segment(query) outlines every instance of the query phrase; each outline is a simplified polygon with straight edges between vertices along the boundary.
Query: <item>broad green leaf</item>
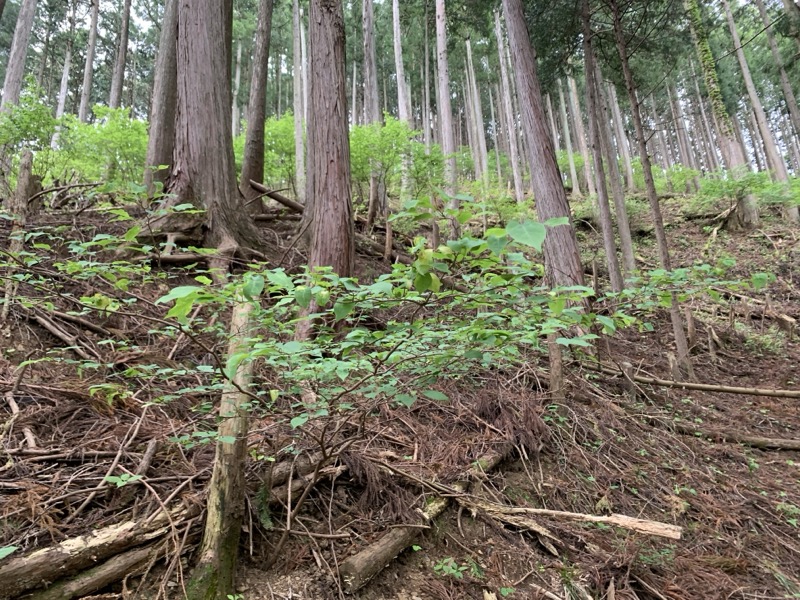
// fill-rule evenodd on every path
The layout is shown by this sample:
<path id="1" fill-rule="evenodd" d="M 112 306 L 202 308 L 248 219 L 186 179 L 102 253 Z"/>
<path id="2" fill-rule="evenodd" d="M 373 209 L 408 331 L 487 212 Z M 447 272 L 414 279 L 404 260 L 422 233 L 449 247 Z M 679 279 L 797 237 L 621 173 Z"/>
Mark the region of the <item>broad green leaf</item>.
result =
<path id="1" fill-rule="evenodd" d="M 297 416 L 290 420 L 290 424 L 293 429 L 300 427 L 309 421 L 309 416 L 306 412 L 302 414 Z"/>
<path id="2" fill-rule="evenodd" d="M 428 398 L 435 401 L 440 401 L 442 402 L 449 401 L 449 397 L 443 393 L 439 391 L 435 390 L 427 390 L 422 393 Z"/>
<path id="3" fill-rule="evenodd" d="M 166 295 L 156 300 L 156 304 L 165 303 L 179 298 L 183 298 L 199 291 L 201 289 L 196 286 L 180 286 L 175 288 L 174 288 Z"/>
<path id="4" fill-rule="evenodd" d="M 509 240 L 504 231 L 502 236 L 487 235 L 486 242 L 489 248 L 494 254 L 499 255 L 501 254 L 508 244 Z"/>
<path id="5" fill-rule="evenodd" d="M 284 290 L 289 291 L 293 290 L 295 286 L 291 278 L 282 270 L 275 270 L 267 273 L 267 279 L 273 284 Z"/>
<path id="6" fill-rule="evenodd" d="M 302 352 L 304 349 L 304 345 L 300 342 L 295 340 L 280 344 L 279 343 L 277 347 L 283 352 L 287 354 L 296 354 Z"/>
<path id="7" fill-rule="evenodd" d="M 565 216 L 563 217 L 555 217 L 547 220 L 544 224 L 548 227 L 553 227 L 565 225 L 569 225 L 569 217 Z"/>
<path id="8" fill-rule="evenodd" d="M 219 442 L 227 444 L 232 444 L 236 442 L 236 437 L 234 436 L 219 436 L 218 439 Z"/>
<path id="9" fill-rule="evenodd" d="M 520 222 L 515 220 L 508 223 L 506 230 L 512 239 L 518 243 L 535 248 L 537 251 L 541 251 L 546 233 L 546 229 L 544 225 L 536 221 L 530 220 Z"/>
<path id="10" fill-rule="evenodd" d="M 603 325 L 603 329 L 605 334 L 609 335 L 614 334 L 617 328 L 614 320 L 607 316 L 601 315 L 597 315 L 597 321 Z"/>
<path id="11" fill-rule="evenodd" d="M 415 396 L 408 394 L 399 394 L 393 398 L 399 403 L 408 408 L 412 407 L 416 400 Z"/>
<path id="12" fill-rule="evenodd" d="M 295 299 L 300 307 L 304 308 L 308 308 L 310 305 L 312 297 L 312 291 L 310 287 L 304 286 L 299 286 L 295 288 L 294 295 Z"/>
<path id="13" fill-rule="evenodd" d="M 342 320 L 350 314 L 354 308 L 355 304 L 351 302 L 340 302 L 335 303 L 333 308 L 334 316 L 336 321 Z"/>
<path id="14" fill-rule="evenodd" d="M 431 288 L 433 280 L 431 273 L 425 273 L 423 274 L 418 274 L 414 281 L 414 287 L 419 293 L 423 293 L 427 291 Z"/>
<path id="15" fill-rule="evenodd" d="M 14 546 L 8 546 L 0 548 L 0 560 L 1 560 L 7 557 L 18 549 L 18 547 Z"/>
<path id="16" fill-rule="evenodd" d="M 265 286 L 265 280 L 263 276 L 259 275 L 253 275 L 246 281 L 242 291 L 245 297 L 251 300 L 256 299 L 262 292 Z"/>
<path id="17" fill-rule="evenodd" d="M 124 234 L 123 239 L 127 242 L 132 242 L 135 240 L 142 228 L 137 224 L 136 226 L 132 227 Z"/>

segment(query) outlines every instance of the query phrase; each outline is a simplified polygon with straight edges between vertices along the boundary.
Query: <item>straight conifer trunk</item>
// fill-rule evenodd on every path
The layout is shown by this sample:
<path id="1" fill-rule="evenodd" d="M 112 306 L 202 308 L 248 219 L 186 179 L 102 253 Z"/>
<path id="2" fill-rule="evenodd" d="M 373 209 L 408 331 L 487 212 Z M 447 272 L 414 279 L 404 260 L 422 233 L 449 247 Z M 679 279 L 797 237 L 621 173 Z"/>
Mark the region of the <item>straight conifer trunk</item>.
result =
<path id="1" fill-rule="evenodd" d="M 121 104 L 125 70 L 126 66 L 129 34 L 129 28 L 131 5 L 131 0 L 124 0 L 120 26 L 119 37 L 109 99 L 109 107 L 113 109 L 119 108 Z"/>
<path id="2" fill-rule="evenodd" d="M 514 198 L 520 204 L 524 199 L 524 192 L 522 176 L 520 169 L 520 154 L 516 130 L 511 91 L 509 68 L 507 57 L 507 49 L 499 12 L 495 12 L 495 31 L 498 45 L 501 82 L 500 94 L 502 105 L 501 109 L 504 120 L 504 132 L 506 136 L 509 149 L 509 156 L 511 164 L 514 190 Z"/>
<path id="3" fill-rule="evenodd" d="M 304 132 L 305 124 L 305 71 L 306 67 L 304 61 L 301 35 L 302 31 L 301 14 L 298 0 L 293 0 L 293 108 L 295 151 L 295 168 L 294 187 L 296 199 L 301 203 L 305 202 L 306 192 L 306 177 Z M 306 206 L 310 214 L 311 205 Z M 306 216 L 304 212 L 304 221 Z"/>
<path id="4" fill-rule="evenodd" d="M 529 151 L 529 162 L 537 214 L 541 223 L 551 219 L 567 217 L 570 223 L 548 228 L 544 244 L 544 252 L 548 283 L 553 286 L 583 285 L 583 270 L 565 192 L 557 166 L 554 151 L 548 130 L 537 72 L 535 52 L 531 44 L 524 16 L 522 0 L 503 0 L 504 12 L 517 82 L 523 127 Z"/>
<path id="5" fill-rule="evenodd" d="M 37 0 L 23 0 L 21 5 L 16 24 L 11 48 L 7 64 L 3 89 L 2 107 L 18 104 L 23 84 L 26 60 L 30 37 L 36 12 Z"/>
<path id="6" fill-rule="evenodd" d="M 345 27 L 341 0 L 311 0 L 309 16 L 310 70 L 309 76 L 308 139 L 309 172 L 307 198 L 313 198 L 313 208 L 311 244 L 309 255 L 309 267 L 328 266 L 341 277 L 348 277 L 352 275 L 355 256 L 353 219 L 351 202 L 350 159 L 347 96 L 347 83 L 345 69 Z"/>
<path id="7" fill-rule="evenodd" d="M 664 226 L 649 155 L 647 151 L 645 134 L 641 114 L 640 104 L 637 97 L 636 88 L 629 62 L 628 51 L 622 25 L 619 7 L 616 0 L 610 0 L 609 5 L 611 9 L 614 23 L 614 35 L 630 103 L 639 152 L 639 157 L 642 165 L 647 194 L 653 219 L 658 253 L 661 268 L 668 271 L 672 269 Z M 673 293 L 669 310 L 672 324 L 678 364 L 685 377 L 693 380 L 693 372 L 684 325 L 676 295 Z M 589 22 L 589 11 L 588 0 L 583 0 L 583 16 L 585 23 Z"/>
<path id="8" fill-rule="evenodd" d="M 88 121 L 92 92 L 92 87 L 94 62 L 99 14 L 99 4 L 100 0 L 92 0 L 91 18 L 84 71 L 83 81 L 80 104 L 78 116 L 80 121 L 84 123 Z"/>
<path id="9" fill-rule="evenodd" d="M 616 90 L 613 85 L 609 83 L 607 87 L 612 120 L 615 132 L 619 154 L 622 159 L 625 184 L 626 189 L 630 191 L 635 191 L 636 187 L 633 172 L 630 149 L 627 135 L 625 130 Z"/>
<path id="10" fill-rule="evenodd" d="M 792 125 L 796 135 L 800 136 L 800 110 L 780 53 L 775 38 L 772 28 L 772 21 L 767 11 L 763 0 L 755 0 L 757 6 L 764 26 L 774 63 L 778 68 L 781 87 L 787 107 Z"/>
<path id="11" fill-rule="evenodd" d="M 149 132 L 144 177 L 144 181 L 148 196 L 152 197 L 155 192 L 155 183 L 164 184 L 173 164 L 173 154 L 175 139 L 175 124 L 177 96 L 177 30 L 178 0 L 167 0 L 165 7 L 155 71 L 149 119 Z"/>
<path id="12" fill-rule="evenodd" d="M 557 84 L 559 97 L 559 104 L 560 116 L 562 124 L 562 130 L 564 133 L 565 144 L 568 157 L 572 190 L 572 195 L 577 198 L 582 196 L 581 190 L 574 158 L 572 140 L 563 88 L 561 80 L 557 80 Z"/>
<path id="13" fill-rule="evenodd" d="M 245 191 L 245 196 L 251 200 L 248 206 L 250 213 L 261 213 L 263 204 L 260 200 L 253 202 L 252 199 L 258 195 L 249 184 L 251 180 L 264 183 L 264 130 L 266 118 L 266 100 L 273 6 L 273 0 L 260 0 L 259 8 L 247 113 L 247 122 L 240 188 Z"/>
<path id="14" fill-rule="evenodd" d="M 683 0 L 688 17 L 697 51 L 701 69 L 708 93 L 714 119 L 717 125 L 717 139 L 727 169 L 731 171 L 734 177 L 738 176 L 740 171 L 746 170 L 747 166 L 743 148 L 736 140 L 731 118 L 726 109 L 721 92 L 714 59 L 697 0 Z M 758 207 L 752 195 L 746 194 L 737 199 L 737 208 L 734 218 L 728 222 L 731 227 L 750 229 L 757 227 L 759 223 Z"/>
<path id="15" fill-rule="evenodd" d="M 445 7 L 445 0 L 436 0 L 436 29 L 438 80 L 438 112 L 442 144 L 442 150 L 445 157 L 445 191 L 449 196 L 448 208 L 457 210 L 459 203 L 456 194 L 457 187 L 456 150 L 456 143 L 451 103 L 449 70 L 447 46 L 447 25 Z M 450 218 L 450 239 L 457 239 L 460 235 L 460 226 L 456 218 Z"/>
<path id="16" fill-rule="evenodd" d="M 574 123 L 575 135 L 579 149 L 584 161 L 584 175 L 589 195 L 592 196 L 596 193 L 592 172 L 592 168 L 586 141 L 586 135 L 582 117 L 581 108 L 575 80 L 571 77 L 567 77 L 567 83 L 570 109 L 573 125 Z"/>

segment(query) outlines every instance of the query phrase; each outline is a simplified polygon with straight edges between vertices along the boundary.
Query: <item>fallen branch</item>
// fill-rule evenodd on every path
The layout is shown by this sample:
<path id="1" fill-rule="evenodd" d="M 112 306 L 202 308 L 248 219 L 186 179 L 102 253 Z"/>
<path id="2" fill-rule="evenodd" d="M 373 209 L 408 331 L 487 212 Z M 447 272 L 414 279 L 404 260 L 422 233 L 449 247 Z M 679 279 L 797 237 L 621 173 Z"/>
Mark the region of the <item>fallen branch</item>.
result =
<path id="1" fill-rule="evenodd" d="M 688 382 L 683 382 L 646 377 L 633 374 L 630 378 L 637 383 L 690 390 L 758 396 L 785 398 L 800 399 L 800 390 L 763 389 L 759 388 L 749 388 Z M 596 371 L 615 376 L 624 375 L 621 369 L 600 364 L 588 363 L 581 363 L 582 366 L 590 370 Z"/>
<path id="2" fill-rule="evenodd" d="M 458 497 L 458 502 L 466 507 L 483 510 L 488 514 L 503 520 L 520 515 L 533 515 L 538 516 L 597 523 L 605 523 L 640 533 L 677 540 L 681 538 L 682 528 L 678 526 L 660 522 L 636 518 L 618 514 L 604 515 L 594 515 L 544 509 L 517 507 L 511 507 L 466 497 Z"/>
<path id="3" fill-rule="evenodd" d="M 352 593 L 358 590 L 388 565 L 392 560 L 413 543 L 428 524 L 439 516 L 449 507 L 451 499 L 447 497 L 438 497 L 427 503 L 424 509 L 420 510 L 422 518 L 421 522 L 392 529 L 378 540 L 342 562 L 338 568 L 346 592 Z M 469 476 L 476 477 L 497 467 L 513 451 L 513 445 L 508 444 L 496 451 L 481 457 L 469 471 Z M 468 480 L 453 484 L 453 491 L 457 493 L 465 493 L 469 486 Z"/>
<path id="4" fill-rule="evenodd" d="M 756 448 L 767 450 L 800 450 L 800 440 L 794 439 L 766 438 L 758 436 L 752 436 L 745 434 L 741 434 L 734 432 L 727 432 L 699 429 L 693 426 L 680 423 L 671 423 L 670 425 L 679 433 L 694 436 L 699 436 L 723 443 L 737 443 Z"/>

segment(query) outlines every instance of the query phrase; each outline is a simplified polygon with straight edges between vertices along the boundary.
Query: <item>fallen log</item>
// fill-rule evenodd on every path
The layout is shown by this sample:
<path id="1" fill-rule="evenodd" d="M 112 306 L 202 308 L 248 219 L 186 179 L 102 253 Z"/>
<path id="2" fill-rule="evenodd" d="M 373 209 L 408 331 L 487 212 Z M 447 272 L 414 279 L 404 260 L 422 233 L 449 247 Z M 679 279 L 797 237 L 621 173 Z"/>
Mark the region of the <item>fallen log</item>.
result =
<path id="1" fill-rule="evenodd" d="M 423 530 L 428 528 L 428 524 L 442 514 L 450 506 L 451 498 L 445 497 L 436 497 L 420 511 L 422 519 L 417 523 L 392 529 L 378 540 L 342 562 L 338 568 L 345 592 L 354 593 L 381 571 L 404 550 L 412 545 Z M 470 478 L 478 477 L 486 471 L 493 470 L 513 452 L 513 445 L 507 444 L 499 449 L 480 458 L 468 473 Z M 458 493 L 465 493 L 469 487 L 469 480 L 458 482 L 451 487 Z"/>
<path id="2" fill-rule="evenodd" d="M 106 559 L 160 538 L 174 526 L 194 516 L 199 513 L 199 506 L 181 507 L 166 514 L 161 510 L 149 523 L 147 518 L 136 521 L 128 521 L 101 529 L 82 536 L 66 540 L 57 545 L 38 550 L 26 556 L 11 559 L 0 568 L 0 598 L 17 598 L 27 591 L 46 586 L 53 582 L 94 567 Z"/>
<path id="3" fill-rule="evenodd" d="M 44 590 L 32 594 L 27 600 L 70 600 L 90 594 L 127 577 L 137 575 L 144 571 L 148 565 L 165 554 L 168 542 L 162 541 L 124 552 L 93 568 L 82 572 L 72 578 L 57 583 Z M 184 547 L 184 552 L 190 548 Z"/>
<path id="4" fill-rule="evenodd" d="M 800 390 L 765 389 L 761 388 L 748 388 L 732 386 L 677 381 L 639 376 L 634 374 L 630 377 L 635 382 L 663 387 L 669 387 L 690 390 L 747 395 L 784 398 L 800 399 Z M 601 372 L 610 375 L 625 376 L 624 372 L 620 369 L 601 364 L 581 363 L 582 366 L 590 370 Z"/>

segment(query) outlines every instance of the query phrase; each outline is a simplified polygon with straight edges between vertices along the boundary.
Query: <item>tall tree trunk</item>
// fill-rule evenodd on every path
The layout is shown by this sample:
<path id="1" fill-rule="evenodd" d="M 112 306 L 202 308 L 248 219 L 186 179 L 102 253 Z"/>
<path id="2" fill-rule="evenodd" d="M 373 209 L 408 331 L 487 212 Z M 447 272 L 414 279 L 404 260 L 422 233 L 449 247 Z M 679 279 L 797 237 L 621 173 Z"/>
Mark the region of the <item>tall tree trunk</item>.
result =
<path id="1" fill-rule="evenodd" d="M 296 199 L 301 203 L 305 202 L 307 182 L 306 178 L 304 133 L 305 123 L 305 89 L 304 82 L 306 78 L 301 36 L 302 28 L 299 0 L 293 0 L 293 107 L 295 150 L 295 168 L 294 187 Z M 311 213 L 311 206 L 307 206 L 307 212 Z"/>
<path id="2" fill-rule="evenodd" d="M 495 31 L 498 43 L 501 84 L 500 94 L 502 102 L 502 111 L 505 123 L 504 129 L 509 147 L 509 156 L 511 164 L 514 189 L 514 198 L 519 203 L 524 201 L 524 193 L 522 175 L 520 169 L 520 161 L 518 141 L 516 130 L 511 91 L 510 76 L 508 69 L 506 40 L 504 36 L 499 12 L 495 12 Z"/>
<path id="3" fill-rule="evenodd" d="M 794 0 L 783 0 L 783 4 L 785 12 L 789 25 L 789 34 L 794 40 L 797 47 L 797 53 L 800 53 L 800 8 Z"/>
<path id="4" fill-rule="evenodd" d="M 426 150 L 426 154 L 430 154 L 432 143 L 432 116 L 430 86 L 430 57 L 429 34 L 429 0 L 425 0 L 424 49 L 424 75 L 423 79 L 424 83 L 424 89 L 423 93 L 424 103 L 424 116 L 423 120 L 424 134 L 424 141 Z"/>
<path id="5" fill-rule="evenodd" d="M 496 117 L 493 94 L 490 88 L 489 92 L 490 108 L 490 113 L 492 129 L 492 138 L 494 151 L 498 185 L 503 185 L 500 158 L 500 153 L 498 135 L 498 123 Z"/>
<path id="6" fill-rule="evenodd" d="M 763 0 L 755 0 L 763 23 L 774 62 L 779 70 L 779 75 L 781 87 L 795 134 L 800 136 L 800 110 L 790 81 L 785 69 L 775 38 L 772 28 L 772 21 L 767 11 Z"/>
<path id="7" fill-rule="evenodd" d="M 531 176 L 535 199 L 537 215 L 542 223 L 554 218 L 569 217 L 570 223 L 549 228 L 544 243 L 544 254 L 548 281 L 552 285 L 583 285 L 583 269 L 564 188 L 557 167 L 554 150 L 547 129 L 542 96 L 537 73 L 536 58 L 529 36 L 523 10 L 523 0 L 502 0 L 516 78 L 522 111 L 522 123 L 528 145 Z"/>
<path id="8" fill-rule="evenodd" d="M 244 200 L 238 189 L 230 124 L 231 88 L 228 44 L 230 39 L 232 3 L 215 0 L 178 0 L 176 141 L 174 151 L 174 165 L 169 187 L 175 203 L 191 203 L 206 210 L 205 223 L 190 222 L 191 230 L 196 236 L 200 224 L 204 243 L 208 246 L 220 248 L 223 256 L 229 256 L 237 250 L 244 255 L 261 244 L 260 237 L 252 220 L 241 218 L 245 211 Z M 173 233 L 176 222 L 184 230 L 187 217 L 182 213 L 175 213 L 156 220 L 157 230 Z"/>
<path id="9" fill-rule="evenodd" d="M 245 196 L 250 199 L 249 209 L 251 213 L 259 213 L 263 204 L 260 200 L 253 202 L 253 198 L 257 195 L 250 185 L 250 179 L 259 183 L 264 183 L 264 132 L 266 117 L 266 98 L 273 9 L 274 0 L 261 0 L 259 8 L 247 114 L 247 122 L 240 188 L 245 190 Z"/>
<path id="10" fill-rule="evenodd" d="M 667 241 L 661 211 L 653 177 L 651 164 L 646 145 L 646 140 L 636 88 L 629 62 L 628 51 L 622 25 L 620 10 L 616 0 L 608 0 L 612 12 L 615 41 L 620 59 L 631 108 L 639 152 L 639 157 L 642 164 L 647 194 L 653 220 L 660 266 L 665 270 L 671 270 L 671 265 Z M 669 310 L 671 319 L 677 356 L 677 362 L 682 372 L 689 378 L 693 378 L 693 371 L 689 353 L 689 347 L 677 298 L 673 293 Z M 585 23 L 589 23 L 589 11 L 588 0 L 583 0 L 583 18 Z"/>
<path id="11" fill-rule="evenodd" d="M 18 104 L 22 88 L 24 76 L 26 59 L 28 50 L 30 37 L 36 12 L 37 0 L 23 0 L 19 12 L 5 74 L 5 80 L 3 88 L 2 107 Z"/>
<path id="12" fill-rule="evenodd" d="M 577 85 L 575 81 L 572 77 L 568 77 L 567 81 L 570 109 L 575 131 L 575 135 L 578 145 L 579 150 L 583 158 L 584 164 L 584 175 L 589 195 L 592 196 L 596 193 L 589 154 L 586 142 L 586 135 L 583 123 L 579 98 L 577 90 Z"/>
<path id="13" fill-rule="evenodd" d="M 74 39 L 74 34 L 76 15 L 75 16 L 76 6 L 76 0 L 72 0 L 69 21 L 69 32 L 66 47 L 63 67 L 55 116 L 58 120 L 65 114 L 66 102 L 68 93 L 69 77 L 71 69 Z"/>
<path id="14" fill-rule="evenodd" d="M 693 148 L 686 129 L 686 124 L 677 88 L 671 85 L 667 90 L 676 130 L 681 157 L 682 164 L 686 167 L 695 170 L 699 170 Z M 687 181 L 687 187 L 692 186 L 695 191 L 699 191 L 699 181 L 697 177 L 693 177 L 691 181 Z"/>
<path id="15" fill-rule="evenodd" d="M 150 197 L 155 193 L 155 183 L 164 184 L 173 164 L 173 154 L 175 139 L 175 123 L 177 103 L 177 21 L 179 0 L 167 0 L 165 7 L 156 63 L 149 119 L 149 132 L 144 177 L 145 186 Z"/>
<path id="16" fill-rule="evenodd" d="M 127 57 L 131 3 L 131 0 L 124 0 L 115 62 L 113 71 L 109 101 L 109 107 L 113 109 L 119 108 L 121 101 Z"/>
<path id="17" fill-rule="evenodd" d="M 467 53 L 467 70 L 470 94 L 469 98 L 475 127 L 474 133 L 480 165 L 480 179 L 485 186 L 488 182 L 488 152 L 487 150 L 483 111 L 480 92 L 477 82 L 473 59 L 471 40 L 467 39 L 466 43 Z"/>
<path id="18" fill-rule="evenodd" d="M 308 142 L 309 152 L 309 173 L 307 198 L 313 198 L 314 213 L 313 217 L 309 267 L 329 266 L 341 277 L 352 276 L 354 261 L 354 230 L 351 202 L 350 160 L 345 61 L 345 27 L 341 0 L 311 0 L 309 18 L 310 57 Z"/>
<path id="19" fill-rule="evenodd" d="M 398 108 L 398 114 L 399 120 L 405 123 L 409 123 L 410 115 L 410 108 L 407 103 L 408 95 L 406 88 L 406 79 L 403 59 L 400 20 L 399 0 L 392 0 L 393 28 L 393 42 L 395 65 L 397 80 Z"/>
<path id="20" fill-rule="evenodd" d="M 559 104 L 560 114 L 569 164 L 571 185 L 573 197 L 580 197 L 582 194 L 578 177 L 573 151 L 572 141 L 563 88 L 561 80 L 558 80 L 557 84 L 559 97 Z"/>
<path id="21" fill-rule="evenodd" d="M 764 143 L 767 160 L 772 170 L 773 179 L 781 183 L 788 183 L 789 179 L 787 167 L 783 156 L 779 153 L 776 140 L 767 120 L 766 114 L 757 93 L 744 52 L 728 0 L 722 0 L 732 38 L 736 49 L 737 58 L 754 113 L 757 125 Z M 784 203 L 784 218 L 791 223 L 800 223 L 800 211 L 793 198 Z"/>
<path id="22" fill-rule="evenodd" d="M 436 32 L 438 75 L 438 111 L 442 143 L 442 150 L 445 157 L 445 191 L 449 196 L 448 209 L 458 209 L 459 201 L 456 197 L 457 184 L 456 151 L 456 144 L 451 103 L 449 70 L 447 46 L 447 25 L 445 9 L 445 0 L 436 0 Z M 457 239 L 460 235 L 460 226 L 458 220 L 454 217 L 450 217 L 450 239 Z"/>
<path id="23" fill-rule="evenodd" d="M 747 113 L 747 120 L 745 123 L 745 128 L 750 139 L 753 152 L 753 159 L 755 163 L 757 171 L 762 172 L 770 172 L 772 167 L 769 161 L 769 157 L 764 152 L 764 145 L 752 112 Z"/>
<path id="24" fill-rule="evenodd" d="M 241 120 L 239 104 L 239 97 L 241 82 L 242 40 L 237 40 L 236 48 L 237 46 L 234 76 L 234 81 L 232 94 L 231 111 L 231 125 L 232 137 L 239 136 Z"/>
<path id="25" fill-rule="evenodd" d="M 603 140 L 602 136 L 606 134 L 607 121 L 601 113 L 598 101 L 602 83 L 597 76 L 598 70 L 595 65 L 595 58 L 592 43 L 592 34 L 588 20 L 584 24 L 583 46 L 586 78 L 586 101 L 590 141 L 592 152 L 594 168 L 597 178 L 597 185 L 598 195 L 597 202 L 607 266 L 613 292 L 621 292 L 624 284 L 616 251 L 616 244 L 604 172 L 602 155 L 604 147 L 611 146 L 608 139 Z"/>
<path id="26" fill-rule="evenodd" d="M 746 168 L 746 162 L 742 146 L 737 143 L 731 120 L 723 101 L 714 59 L 703 22 L 698 0 L 684 0 L 684 4 L 689 20 L 713 114 L 717 124 L 718 141 L 726 166 L 735 178 L 738 172 Z M 748 229 L 757 227 L 759 223 L 758 207 L 754 197 L 749 194 L 742 194 L 737 200 L 737 210 L 735 216 L 728 224 L 734 228 L 742 227 Z"/>
<path id="27" fill-rule="evenodd" d="M 352 83 L 351 104 L 350 108 L 351 120 L 351 125 L 356 127 L 359 123 L 358 110 L 357 85 L 358 66 L 356 61 L 353 61 Z"/>
<path id="28" fill-rule="evenodd" d="M 0 18 L 2 18 L 6 2 L 6 0 L 0 0 Z"/>
<path id="29" fill-rule="evenodd" d="M 91 18 L 84 71 L 83 83 L 79 111 L 79 120 L 84 123 L 88 121 L 92 92 L 92 87 L 94 64 L 94 59 L 96 47 L 100 0 L 92 0 Z"/>
<path id="30" fill-rule="evenodd" d="M 609 83 L 607 87 L 612 121 L 614 128 L 618 151 L 622 161 L 626 190 L 634 191 L 636 188 L 632 165 L 631 156 L 628 139 L 624 126 L 622 115 L 617 96 L 616 91 L 613 85 Z"/>
<path id="31" fill-rule="evenodd" d="M 380 106 L 375 37 L 375 25 L 373 0 L 363 0 L 362 9 L 363 50 L 364 58 L 364 122 L 368 125 L 382 123 L 382 116 Z M 372 172 L 370 178 L 369 199 L 367 217 L 367 230 L 371 229 L 378 214 L 385 209 L 385 183 L 377 172 Z"/>

